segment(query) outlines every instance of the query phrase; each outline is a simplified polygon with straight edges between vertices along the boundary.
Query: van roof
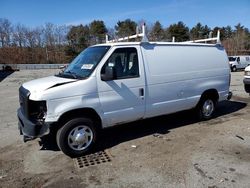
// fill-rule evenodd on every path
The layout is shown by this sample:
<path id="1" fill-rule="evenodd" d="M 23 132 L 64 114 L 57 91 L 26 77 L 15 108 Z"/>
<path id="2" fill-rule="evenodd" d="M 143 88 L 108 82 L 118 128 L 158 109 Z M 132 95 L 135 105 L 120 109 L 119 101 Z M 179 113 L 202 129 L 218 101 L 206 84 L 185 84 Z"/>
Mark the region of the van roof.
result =
<path id="1" fill-rule="evenodd" d="M 216 44 L 200 43 L 184 42 L 115 42 L 113 43 L 106 43 L 94 45 L 95 46 L 133 46 L 147 44 L 164 45 L 182 46 L 217 46 L 221 44 Z"/>

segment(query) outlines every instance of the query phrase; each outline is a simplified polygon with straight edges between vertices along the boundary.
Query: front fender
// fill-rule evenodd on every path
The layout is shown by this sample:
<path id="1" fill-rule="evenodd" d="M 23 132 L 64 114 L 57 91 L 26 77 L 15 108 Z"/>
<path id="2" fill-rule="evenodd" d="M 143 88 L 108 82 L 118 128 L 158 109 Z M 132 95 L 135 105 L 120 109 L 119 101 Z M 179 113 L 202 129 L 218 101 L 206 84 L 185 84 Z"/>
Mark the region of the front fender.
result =
<path id="1" fill-rule="evenodd" d="M 100 103 L 97 92 L 93 94 L 83 95 L 79 96 L 75 96 L 57 99 L 49 100 L 47 104 L 48 106 L 48 110 L 47 115 L 45 121 L 48 122 L 57 122 L 62 114 L 63 114 L 69 111 L 82 108 L 91 108 L 95 110 L 101 119 L 103 118 L 103 113 L 100 107 Z"/>

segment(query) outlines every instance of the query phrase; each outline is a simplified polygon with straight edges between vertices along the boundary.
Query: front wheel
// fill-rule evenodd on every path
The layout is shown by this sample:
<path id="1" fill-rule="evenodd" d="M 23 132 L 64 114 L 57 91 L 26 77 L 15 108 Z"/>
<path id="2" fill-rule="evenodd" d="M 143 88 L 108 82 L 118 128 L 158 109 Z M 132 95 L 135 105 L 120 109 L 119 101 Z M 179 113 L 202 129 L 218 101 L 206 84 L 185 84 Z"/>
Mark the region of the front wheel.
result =
<path id="1" fill-rule="evenodd" d="M 198 113 L 200 120 L 207 120 L 211 119 L 214 113 L 215 109 L 215 104 L 216 104 L 214 100 L 210 98 L 204 98 L 203 100 L 202 98 L 197 108 L 198 112 Z"/>
<path id="2" fill-rule="evenodd" d="M 232 72 L 236 72 L 237 70 L 236 66 L 233 66 L 232 68 Z"/>
<path id="3" fill-rule="evenodd" d="M 83 155 L 87 152 L 92 148 L 96 141 L 96 130 L 95 128 L 92 120 L 87 118 L 76 118 L 67 122 L 63 127 L 58 130 L 57 135 L 57 144 L 63 153 L 71 157 L 78 157 Z"/>

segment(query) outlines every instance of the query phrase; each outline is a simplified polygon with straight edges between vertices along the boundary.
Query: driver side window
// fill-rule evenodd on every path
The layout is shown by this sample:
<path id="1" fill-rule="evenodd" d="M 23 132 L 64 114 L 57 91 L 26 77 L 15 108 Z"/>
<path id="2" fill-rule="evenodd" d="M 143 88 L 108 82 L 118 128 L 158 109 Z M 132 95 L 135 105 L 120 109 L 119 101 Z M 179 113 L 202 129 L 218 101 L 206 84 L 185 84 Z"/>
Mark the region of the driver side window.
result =
<path id="1" fill-rule="evenodd" d="M 101 73 L 101 74 L 105 74 L 105 70 L 107 66 L 113 67 L 114 71 L 114 79 L 123 79 L 130 78 L 139 77 L 139 70 L 138 57 L 136 48 L 119 48 L 118 50 L 117 48 L 109 58 L 102 68 Z"/>

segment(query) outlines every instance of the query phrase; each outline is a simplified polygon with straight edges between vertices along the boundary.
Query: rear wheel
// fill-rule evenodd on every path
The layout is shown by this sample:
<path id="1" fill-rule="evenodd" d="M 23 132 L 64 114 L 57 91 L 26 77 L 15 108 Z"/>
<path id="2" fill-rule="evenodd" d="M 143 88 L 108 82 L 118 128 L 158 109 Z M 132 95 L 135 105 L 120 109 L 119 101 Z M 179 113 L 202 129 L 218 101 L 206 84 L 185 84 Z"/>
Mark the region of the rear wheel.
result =
<path id="1" fill-rule="evenodd" d="M 78 157 L 83 155 L 91 149 L 94 145 L 96 141 L 96 135 L 97 133 L 92 120 L 87 118 L 76 118 L 67 122 L 63 127 L 58 130 L 57 135 L 57 144 L 63 153 L 71 157 Z"/>
<path id="2" fill-rule="evenodd" d="M 197 107 L 198 113 L 200 120 L 207 120 L 211 119 L 213 115 L 215 110 L 215 106 L 216 104 L 215 100 L 209 97 L 206 97 L 202 99 L 201 100 L 198 105 Z"/>

